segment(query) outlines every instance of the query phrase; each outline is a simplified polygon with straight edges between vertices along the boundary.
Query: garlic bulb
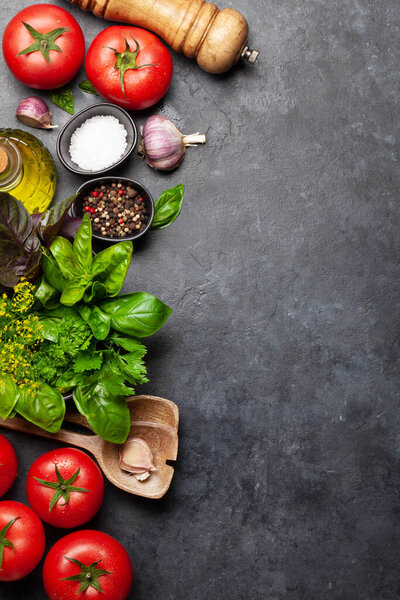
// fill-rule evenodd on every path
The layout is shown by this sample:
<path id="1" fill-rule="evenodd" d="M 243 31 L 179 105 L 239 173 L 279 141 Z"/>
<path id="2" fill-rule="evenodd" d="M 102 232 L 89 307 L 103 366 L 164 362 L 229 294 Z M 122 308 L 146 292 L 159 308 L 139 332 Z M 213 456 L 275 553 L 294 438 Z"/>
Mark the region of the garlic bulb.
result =
<path id="1" fill-rule="evenodd" d="M 186 147 L 195 145 L 206 142 L 206 136 L 198 133 L 190 135 L 183 135 L 171 120 L 161 115 L 154 115 L 146 120 L 142 130 L 143 139 L 139 149 L 139 155 L 144 156 L 148 165 L 158 170 L 172 170 L 179 166 L 183 159 Z"/>
<path id="2" fill-rule="evenodd" d="M 138 481 L 145 481 L 156 469 L 153 463 L 153 455 L 147 443 L 141 438 L 130 436 L 120 451 L 120 468 L 134 475 Z"/>

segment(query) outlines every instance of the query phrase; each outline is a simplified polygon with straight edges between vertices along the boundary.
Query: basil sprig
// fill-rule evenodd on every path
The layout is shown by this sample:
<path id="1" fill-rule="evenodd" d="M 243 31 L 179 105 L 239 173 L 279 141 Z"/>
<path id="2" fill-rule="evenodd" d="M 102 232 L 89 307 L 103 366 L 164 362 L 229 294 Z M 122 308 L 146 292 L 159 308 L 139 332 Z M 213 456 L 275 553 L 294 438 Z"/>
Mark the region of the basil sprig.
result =
<path id="1" fill-rule="evenodd" d="M 162 229 L 174 222 L 181 212 L 184 192 L 184 184 L 179 184 L 174 187 L 164 191 L 158 199 L 154 206 L 155 211 L 151 229 L 156 230 Z"/>

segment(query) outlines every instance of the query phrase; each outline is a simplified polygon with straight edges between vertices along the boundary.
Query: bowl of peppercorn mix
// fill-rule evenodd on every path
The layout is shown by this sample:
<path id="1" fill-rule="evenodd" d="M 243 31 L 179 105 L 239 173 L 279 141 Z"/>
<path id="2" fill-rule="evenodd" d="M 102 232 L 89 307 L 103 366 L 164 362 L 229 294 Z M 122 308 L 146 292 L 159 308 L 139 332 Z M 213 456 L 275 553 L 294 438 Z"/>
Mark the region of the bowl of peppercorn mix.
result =
<path id="1" fill-rule="evenodd" d="M 128 240 L 136 240 L 143 236 L 150 228 L 154 215 L 154 203 L 149 191 L 142 184 L 127 178 L 119 178 L 110 176 L 89 180 L 78 189 L 76 197 L 71 208 L 72 216 L 81 217 L 87 212 L 91 221 L 93 238 L 113 243 Z"/>

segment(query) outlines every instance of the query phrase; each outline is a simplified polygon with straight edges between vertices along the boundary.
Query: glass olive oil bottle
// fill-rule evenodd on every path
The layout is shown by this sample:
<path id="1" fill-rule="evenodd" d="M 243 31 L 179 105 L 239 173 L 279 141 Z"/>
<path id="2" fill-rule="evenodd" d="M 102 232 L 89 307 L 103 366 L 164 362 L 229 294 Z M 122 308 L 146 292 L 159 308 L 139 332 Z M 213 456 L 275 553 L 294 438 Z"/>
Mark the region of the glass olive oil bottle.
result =
<path id="1" fill-rule="evenodd" d="M 0 191 L 6 191 L 22 202 L 30 213 L 44 212 L 52 200 L 55 192 L 57 181 L 57 173 L 55 164 L 49 150 L 32 134 L 16 129 L 0 129 Z"/>

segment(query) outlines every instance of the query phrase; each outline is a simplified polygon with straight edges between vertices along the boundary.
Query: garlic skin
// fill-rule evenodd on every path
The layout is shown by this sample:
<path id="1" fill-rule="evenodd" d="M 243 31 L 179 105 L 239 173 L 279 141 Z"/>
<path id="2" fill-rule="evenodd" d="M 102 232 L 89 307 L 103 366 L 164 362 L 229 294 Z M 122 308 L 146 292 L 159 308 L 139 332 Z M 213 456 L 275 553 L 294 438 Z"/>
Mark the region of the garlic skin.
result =
<path id="1" fill-rule="evenodd" d="M 120 451 L 120 468 L 123 470 L 133 474 L 138 481 L 144 481 L 149 478 L 152 472 L 156 471 L 153 462 L 153 455 L 147 443 L 141 438 L 130 436 L 126 441 Z"/>
<path id="2" fill-rule="evenodd" d="M 194 146 L 198 144 L 206 142 L 206 136 L 198 133 L 190 135 L 183 135 L 172 121 L 166 117 L 159 115 L 154 115 L 147 119 L 142 129 L 143 140 L 139 148 L 139 155 L 144 156 L 148 165 L 157 170 L 172 170 L 178 167 L 182 161 L 185 153 L 186 146 Z"/>
<path id="3" fill-rule="evenodd" d="M 26 98 L 21 101 L 17 108 L 15 116 L 23 123 L 31 127 L 45 129 L 50 129 L 58 127 L 57 125 L 52 125 L 51 120 L 51 114 L 47 105 L 39 96 L 32 96 Z"/>

